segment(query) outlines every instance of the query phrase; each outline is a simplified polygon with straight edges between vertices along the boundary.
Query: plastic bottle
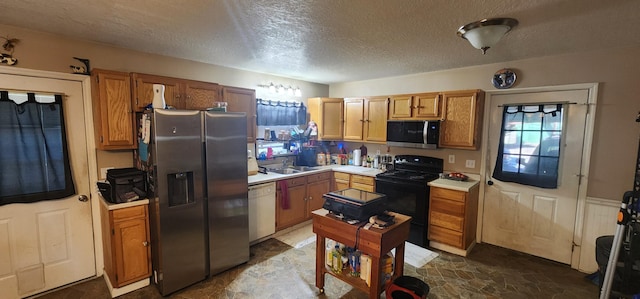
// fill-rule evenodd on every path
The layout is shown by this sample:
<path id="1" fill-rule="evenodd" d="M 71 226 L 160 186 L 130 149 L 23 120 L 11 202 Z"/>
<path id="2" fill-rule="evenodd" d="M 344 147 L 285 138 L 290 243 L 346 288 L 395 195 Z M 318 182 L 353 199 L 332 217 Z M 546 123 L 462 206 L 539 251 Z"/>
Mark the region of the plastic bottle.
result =
<path id="1" fill-rule="evenodd" d="M 326 243 L 325 251 L 326 257 L 326 263 L 332 270 L 333 258 L 333 247 L 335 247 L 331 245 L 334 243 L 330 240 L 327 240 Z"/>
<path id="2" fill-rule="evenodd" d="M 336 244 L 334 249 L 332 252 L 332 259 L 333 257 L 332 264 L 332 269 L 334 273 L 341 273 L 342 271 L 343 265 L 342 260 L 342 256 L 340 253 L 339 245 L 337 244 Z"/>

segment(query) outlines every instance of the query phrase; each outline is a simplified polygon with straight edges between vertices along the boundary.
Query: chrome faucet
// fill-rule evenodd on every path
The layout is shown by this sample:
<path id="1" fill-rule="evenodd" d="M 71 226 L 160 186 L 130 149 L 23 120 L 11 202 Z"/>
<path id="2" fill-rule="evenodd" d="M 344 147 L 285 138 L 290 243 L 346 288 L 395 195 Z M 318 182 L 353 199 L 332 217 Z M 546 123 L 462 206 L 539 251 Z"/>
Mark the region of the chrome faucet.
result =
<path id="1" fill-rule="evenodd" d="M 283 162 L 282 168 L 287 168 L 288 159 L 286 157 L 285 159 L 284 157 Z"/>

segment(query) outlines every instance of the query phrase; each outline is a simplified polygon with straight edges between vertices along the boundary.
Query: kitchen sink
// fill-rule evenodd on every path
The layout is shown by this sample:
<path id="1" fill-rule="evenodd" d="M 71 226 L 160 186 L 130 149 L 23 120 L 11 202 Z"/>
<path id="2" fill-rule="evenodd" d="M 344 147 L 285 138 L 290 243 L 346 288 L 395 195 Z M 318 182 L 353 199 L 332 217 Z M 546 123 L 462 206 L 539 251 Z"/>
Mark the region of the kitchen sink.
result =
<path id="1" fill-rule="evenodd" d="M 282 174 L 292 174 L 301 172 L 302 171 L 290 168 L 283 168 L 279 169 L 269 169 L 266 171 L 271 172 Z"/>
<path id="2" fill-rule="evenodd" d="M 314 167 L 306 166 L 288 166 L 290 167 L 282 168 L 267 168 L 267 171 L 270 172 L 281 174 L 291 174 L 308 171 L 315 170 L 315 168 Z"/>
<path id="3" fill-rule="evenodd" d="M 315 169 L 314 167 L 306 166 L 292 166 L 288 168 L 296 170 L 303 172 L 306 171 L 316 170 Z"/>

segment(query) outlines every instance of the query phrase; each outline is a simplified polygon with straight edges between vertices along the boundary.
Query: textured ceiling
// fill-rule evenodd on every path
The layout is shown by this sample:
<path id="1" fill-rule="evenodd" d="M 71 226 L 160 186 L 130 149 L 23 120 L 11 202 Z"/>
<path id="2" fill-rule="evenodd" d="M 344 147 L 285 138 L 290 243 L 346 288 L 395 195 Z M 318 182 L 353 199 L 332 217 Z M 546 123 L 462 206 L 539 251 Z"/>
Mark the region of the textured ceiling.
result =
<path id="1" fill-rule="evenodd" d="M 135 50 L 320 83 L 332 83 L 402 75 L 612 47 L 640 46 L 640 35 L 634 31 L 640 27 L 640 0 L 434 0 L 430 1 L 388 0 L 178 0 L 164 1 L 140 0 L 1 0 L 0 5 L 0 23 L 63 35 Z M 485 55 L 455 34 L 457 29 L 466 23 L 492 17 L 510 17 L 518 19 L 520 24 Z"/>

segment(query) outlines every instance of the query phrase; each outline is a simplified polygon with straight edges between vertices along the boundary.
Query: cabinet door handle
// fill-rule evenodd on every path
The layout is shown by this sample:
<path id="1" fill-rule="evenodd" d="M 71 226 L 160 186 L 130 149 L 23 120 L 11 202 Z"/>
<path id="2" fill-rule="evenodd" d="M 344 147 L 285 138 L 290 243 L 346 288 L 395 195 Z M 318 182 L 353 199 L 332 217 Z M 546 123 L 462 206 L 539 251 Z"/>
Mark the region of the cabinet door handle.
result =
<path id="1" fill-rule="evenodd" d="M 312 200 L 312 199 L 311 195 L 308 199 L 308 200 Z"/>
<path id="2" fill-rule="evenodd" d="M 143 241 L 142 243 L 144 247 L 147 247 L 148 246 L 148 242 L 147 241 Z"/>

